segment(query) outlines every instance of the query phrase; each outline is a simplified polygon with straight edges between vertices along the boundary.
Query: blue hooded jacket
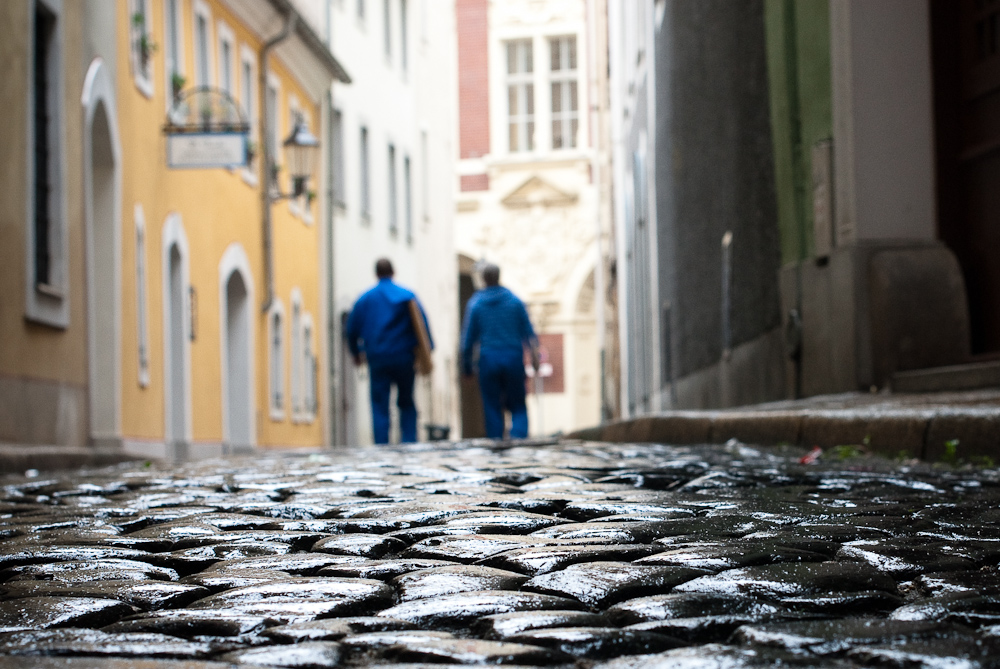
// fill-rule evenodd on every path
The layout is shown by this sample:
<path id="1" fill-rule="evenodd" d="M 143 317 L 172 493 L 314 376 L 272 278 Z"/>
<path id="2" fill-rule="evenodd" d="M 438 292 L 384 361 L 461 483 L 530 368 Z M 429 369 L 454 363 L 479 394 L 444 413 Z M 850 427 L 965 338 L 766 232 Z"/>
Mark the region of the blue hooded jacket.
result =
<path id="1" fill-rule="evenodd" d="M 523 302 L 504 286 L 491 286 L 476 292 L 468 302 L 462 331 L 462 350 L 463 372 L 471 375 L 474 349 L 477 342 L 481 351 L 497 351 L 518 352 L 523 351 L 525 344 L 531 344 L 537 339 Z"/>
<path id="2" fill-rule="evenodd" d="M 356 302 L 348 319 L 346 334 L 351 353 L 356 356 L 364 352 L 370 365 L 405 363 L 413 360 L 417 339 L 412 324 L 408 304 L 410 300 L 416 299 L 414 293 L 396 284 L 389 278 L 379 279 L 377 285 L 362 295 Z M 430 330 L 426 315 L 418 299 L 418 305 L 430 339 Z"/>

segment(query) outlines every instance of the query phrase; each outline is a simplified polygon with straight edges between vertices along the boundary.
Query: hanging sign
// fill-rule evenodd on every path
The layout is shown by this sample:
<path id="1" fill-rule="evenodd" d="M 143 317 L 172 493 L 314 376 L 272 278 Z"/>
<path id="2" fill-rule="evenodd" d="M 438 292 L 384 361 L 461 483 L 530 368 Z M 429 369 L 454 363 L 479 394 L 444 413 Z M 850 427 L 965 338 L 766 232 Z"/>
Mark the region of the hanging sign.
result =
<path id="1" fill-rule="evenodd" d="M 167 162 L 169 168 L 208 168 L 225 167 L 229 168 L 246 165 L 247 152 L 246 147 L 247 137 L 244 133 L 234 132 L 210 132 L 208 133 L 190 133 L 172 134 L 167 136 Z"/>
<path id="2" fill-rule="evenodd" d="M 169 168 L 231 168 L 248 164 L 248 149 L 249 124 L 245 113 L 226 91 L 208 87 L 200 87 L 179 92 L 175 98 L 167 117 L 165 126 L 167 162 Z"/>

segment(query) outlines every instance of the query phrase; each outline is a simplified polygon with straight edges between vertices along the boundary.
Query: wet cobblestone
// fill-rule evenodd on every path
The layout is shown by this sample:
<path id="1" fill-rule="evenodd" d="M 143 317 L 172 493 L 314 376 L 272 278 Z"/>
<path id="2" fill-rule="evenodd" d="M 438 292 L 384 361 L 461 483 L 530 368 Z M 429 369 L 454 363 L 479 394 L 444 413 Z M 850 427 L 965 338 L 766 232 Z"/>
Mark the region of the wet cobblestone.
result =
<path id="1" fill-rule="evenodd" d="M 132 669 L 216 669 L 224 667 L 425 667 L 458 664 L 624 669 L 643 667 L 792 667 L 1000 668 L 1000 476 L 997 470 L 946 468 L 868 458 L 800 465 L 797 451 L 765 450 L 739 444 L 679 447 L 568 442 L 553 443 L 466 442 L 198 463 L 175 467 L 131 466 L 37 478 L 7 477 L 0 492 L 0 666 Z"/>

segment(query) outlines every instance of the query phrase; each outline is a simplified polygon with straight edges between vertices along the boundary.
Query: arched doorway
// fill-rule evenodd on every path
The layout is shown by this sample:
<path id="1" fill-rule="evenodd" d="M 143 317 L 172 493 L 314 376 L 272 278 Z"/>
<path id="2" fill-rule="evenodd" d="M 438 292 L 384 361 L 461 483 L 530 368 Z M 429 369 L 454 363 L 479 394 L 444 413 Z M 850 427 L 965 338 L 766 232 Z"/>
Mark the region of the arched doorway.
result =
<path id="1" fill-rule="evenodd" d="M 252 334 L 252 283 L 247 258 L 242 246 L 234 242 L 226 251 L 220 264 L 220 319 L 221 323 L 223 436 L 224 444 L 229 450 L 238 450 L 252 447 L 255 441 L 253 387 L 254 369 Z"/>
<path id="2" fill-rule="evenodd" d="M 184 438 L 186 431 L 184 411 L 185 395 L 183 365 L 185 358 L 183 350 L 184 328 L 183 318 L 184 310 L 184 285 L 181 267 L 181 254 L 176 244 L 169 249 L 168 258 L 168 284 L 169 300 L 167 304 L 168 313 L 167 344 L 170 350 L 171 365 L 167 369 L 167 378 L 170 402 L 172 408 L 169 429 L 170 439 L 175 442 Z"/>
<path id="3" fill-rule="evenodd" d="M 109 73 L 100 59 L 95 59 L 87 73 L 82 100 L 85 111 L 84 142 L 84 182 L 87 264 L 88 341 L 88 377 L 90 440 L 95 445 L 120 445 L 120 414 L 121 396 L 119 366 L 120 343 L 120 282 L 119 278 L 120 240 L 120 150 L 113 104 L 113 87 Z"/>
<path id="4" fill-rule="evenodd" d="M 461 369 L 461 352 L 459 352 L 459 391 L 461 426 L 461 437 L 466 438 L 486 437 L 484 414 L 481 395 L 476 377 L 465 377 Z M 473 278 L 475 262 L 472 258 L 459 254 L 458 259 L 459 312 L 460 318 L 459 346 L 461 346 L 461 329 L 464 318 L 466 306 L 476 289 Z"/>
<path id="5" fill-rule="evenodd" d="M 165 441 L 172 450 L 175 457 L 184 458 L 191 438 L 191 428 L 189 343 L 190 321 L 188 303 L 188 244 L 180 216 L 175 213 L 167 217 L 162 233 L 163 265 L 164 406 Z"/>

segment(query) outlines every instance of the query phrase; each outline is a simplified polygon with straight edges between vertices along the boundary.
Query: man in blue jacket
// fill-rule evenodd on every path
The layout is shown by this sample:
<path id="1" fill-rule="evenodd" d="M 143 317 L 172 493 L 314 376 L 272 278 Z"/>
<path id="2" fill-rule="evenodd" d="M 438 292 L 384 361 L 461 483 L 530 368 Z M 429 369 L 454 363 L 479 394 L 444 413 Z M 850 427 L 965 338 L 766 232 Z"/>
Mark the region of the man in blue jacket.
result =
<path id="1" fill-rule="evenodd" d="M 510 438 L 525 438 L 528 434 L 528 421 L 526 405 L 526 376 L 524 360 L 525 346 L 530 350 L 532 363 L 537 373 L 538 365 L 538 342 L 524 304 L 508 289 L 499 285 L 500 269 L 494 264 L 488 264 L 481 270 L 485 288 L 475 293 L 468 303 L 463 324 L 462 341 L 463 373 L 469 377 L 473 372 L 473 356 L 477 343 L 479 348 L 478 376 L 485 416 L 486 437 L 497 439 L 503 438 L 505 408 L 511 412 L 512 420 Z"/>
<path id="2" fill-rule="evenodd" d="M 409 302 L 416 299 L 415 294 L 393 282 L 394 269 L 390 261 L 384 258 L 377 260 L 375 268 L 378 284 L 360 297 L 355 304 L 348 319 L 346 337 L 356 365 L 361 365 L 368 359 L 374 440 L 378 444 L 388 444 L 390 423 L 389 402 L 391 386 L 397 386 L 397 403 L 400 413 L 401 442 L 408 443 L 417 441 L 417 413 L 413 398 L 415 350 L 418 342 L 410 312 Z M 417 302 L 429 339 L 430 330 L 423 307 Z"/>

